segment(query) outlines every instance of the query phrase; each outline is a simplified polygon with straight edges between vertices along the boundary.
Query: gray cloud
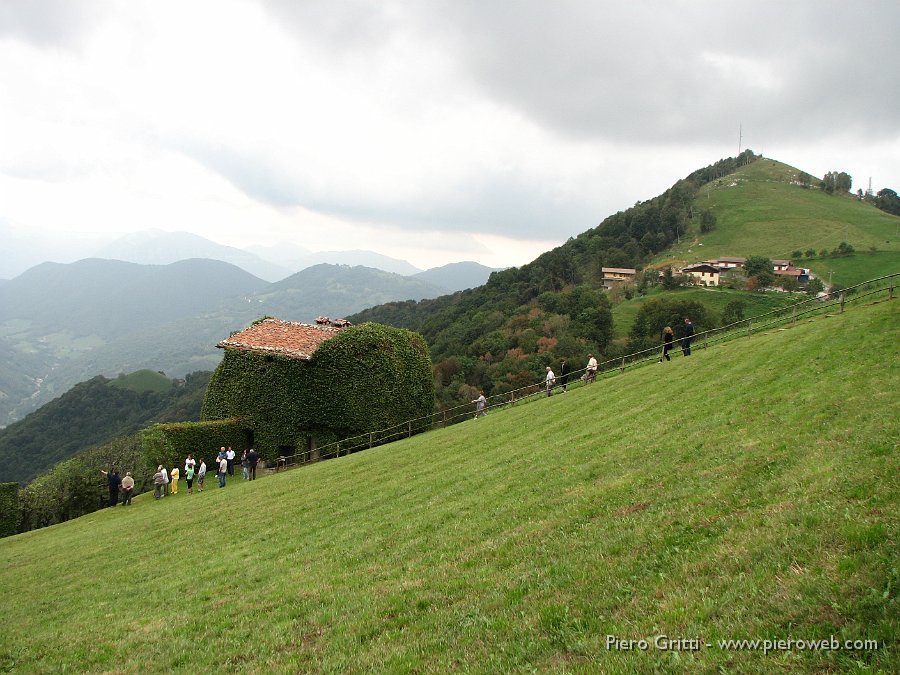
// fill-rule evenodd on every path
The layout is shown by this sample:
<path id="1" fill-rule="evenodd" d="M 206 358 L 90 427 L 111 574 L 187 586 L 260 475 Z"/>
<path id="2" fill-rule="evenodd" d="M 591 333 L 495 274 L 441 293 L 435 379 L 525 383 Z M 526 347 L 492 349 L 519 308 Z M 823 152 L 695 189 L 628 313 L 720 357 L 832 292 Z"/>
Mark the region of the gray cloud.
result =
<path id="1" fill-rule="evenodd" d="M 647 144 L 692 142 L 731 136 L 740 121 L 756 128 L 759 135 L 770 142 L 821 137 L 846 124 L 868 138 L 900 132 L 900 79 L 890 75 L 900 61 L 900 40 L 896 40 L 896 27 L 900 22 L 900 5 L 888 1 L 848 5 L 836 2 L 754 3 L 645 2 L 621 4 L 531 0 L 513 3 L 491 3 L 451 0 L 432 13 L 420 13 L 418 19 L 454 52 L 486 95 L 516 107 L 538 122 L 569 136 Z"/>
<path id="2" fill-rule="evenodd" d="M 515 173 L 488 173 L 472 177 L 449 193 L 409 202 L 387 202 L 361 198 L 349 191 L 318 191 L 312 186 L 291 178 L 290 172 L 265 157 L 239 152 L 226 147 L 193 144 L 182 146 L 180 150 L 225 178 L 245 194 L 277 208 L 300 207 L 365 223 L 379 224 L 410 231 L 463 232 L 485 232 L 521 239 L 547 239 L 589 228 L 596 224 L 596 210 L 582 201 L 562 200 L 547 189 L 540 180 Z"/>

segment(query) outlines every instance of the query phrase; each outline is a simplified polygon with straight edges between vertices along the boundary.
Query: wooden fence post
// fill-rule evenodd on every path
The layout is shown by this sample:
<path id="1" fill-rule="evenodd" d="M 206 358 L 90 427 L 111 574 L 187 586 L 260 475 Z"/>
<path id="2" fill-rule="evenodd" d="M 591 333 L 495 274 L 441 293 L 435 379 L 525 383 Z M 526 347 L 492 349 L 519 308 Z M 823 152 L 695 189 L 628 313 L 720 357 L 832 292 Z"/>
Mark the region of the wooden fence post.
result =
<path id="1" fill-rule="evenodd" d="M 748 339 L 751 335 L 752 329 L 752 320 L 748 320 L 748 324 L 747 335 Z"/>
<path id="2" fill-rule="evenodd" d="M 842 313 L 844 312 L 845 296 L 845 295 L 842 291 L 839 298 L 840 304 L 840 312 Z"/>

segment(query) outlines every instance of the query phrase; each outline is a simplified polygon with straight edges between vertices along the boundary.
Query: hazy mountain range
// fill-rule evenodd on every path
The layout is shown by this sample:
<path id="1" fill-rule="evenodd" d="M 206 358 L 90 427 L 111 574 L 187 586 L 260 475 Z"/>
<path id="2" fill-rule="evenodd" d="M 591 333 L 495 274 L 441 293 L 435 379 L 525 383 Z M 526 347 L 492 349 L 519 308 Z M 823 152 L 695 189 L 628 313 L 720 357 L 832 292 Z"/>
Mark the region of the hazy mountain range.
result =
<path id="1" fill-rule="evenodd" d="M 244 249 L 223 245 L 189 232 L 166 232 L 155 228 L 125 235 L 110 241 L 90 241 L 72 239 L 61 233 L 51 239 L 37 236 L 16 235 L 8 225 L 0 220 L 0 249 L 5 253 L 0 260 L 0 279 L 11 279 L 38 264 L 48 261 L 68 263 L 85 258 L 104 258 L 149 265 L 164 265 L 187 259 L 204 258 L 230 263 L 266 281 L 273 282 L 278 281 L 306 268 L 323 263 L 370 267 L 406 276 L 414 275 L 424 271 L 403 260 L 394 258 L 371 251 L 358 250 L 313 252 L 299 245 L 282 242 L 269 246 L 252 246 Z M 481 266 L 471 268 L 476 275 L 469 280 L 474 286 L 485 282 L 492 269 Z"/>
<path id="2" fill-rule="evenodd" d="M 232 263 L 205 258 L 181 260 L 167 264 L 143 264 L 94 257 L 67 264 L 44 262 L 0 284 L 0 427 L 6 426 L 82 381 L 98 375 L 112 376 L 145 368 L 160 370 L 173 377 L 200 370 L 213 370 L 221 356 L 214 344 L 258 318 L 265 315 L 310 323 L 321 313 L 337 319 L 380 303 L 436 297 L 484 283 L 492 270 L 475 263 L 459 263 L 406 276 L 364 266 L 317 264 L 271 284 Z M 164 250 L 147 246 L 147 255 L 164 259 Z M 178 240 L 197 245 L 203 243 L 179 235 Z"/>

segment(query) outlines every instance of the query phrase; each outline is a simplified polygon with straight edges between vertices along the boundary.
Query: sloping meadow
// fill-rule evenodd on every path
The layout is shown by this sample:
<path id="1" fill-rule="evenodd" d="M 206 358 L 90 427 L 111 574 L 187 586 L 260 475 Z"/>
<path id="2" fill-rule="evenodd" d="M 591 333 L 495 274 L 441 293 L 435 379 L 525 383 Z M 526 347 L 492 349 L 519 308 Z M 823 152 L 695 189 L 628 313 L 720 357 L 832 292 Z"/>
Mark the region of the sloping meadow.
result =
<path id="1" fill-rule="evenodd" d="M 549 672 L 831 672 L 859 668 L 897 672 L 898 588 L 898 307 L 896 299 L 818 318 L 609 377 L 577 389 L 490 412 L 486 417 L 345 457 L 243 483 L 239 475 L 220 490 L 212 480 L 203 493 L 137 498 L 133 504 L 0 541 L 0 602 L 5 626 L 0 635 L 0 668 L 24 672 L 73 670 L 132 673 L 162 671 L 340 672 L 544 671 Z"/>

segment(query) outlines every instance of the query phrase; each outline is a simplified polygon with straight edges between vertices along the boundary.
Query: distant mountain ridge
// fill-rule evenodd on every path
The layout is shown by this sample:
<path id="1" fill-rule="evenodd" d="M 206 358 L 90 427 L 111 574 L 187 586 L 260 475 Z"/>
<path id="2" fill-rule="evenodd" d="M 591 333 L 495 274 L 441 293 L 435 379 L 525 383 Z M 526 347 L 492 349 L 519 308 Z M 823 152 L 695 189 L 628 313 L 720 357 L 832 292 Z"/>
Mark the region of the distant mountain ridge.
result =
<path id="1" fill-rule="evenodd" d="M 445 288 L 453 292 L 477 287 L 486 284 L 492 272 L 502 271 L 498 268 L 490 268 L 473 261 L 463 261 L 434 268 L 412 275 L 413 277 Z"/>
<path id="2" fill-rule="evenodd" d="M 260 278 L 271 282 L 285 277 L 291 274 L 292 270 L 267 260 L 249 251 L 220 244 L 195 234 L 184 232 L 167 232 L 156 229 L 151 229 L 128 234 L 101 248 L 96 252 L 95 257 L 119 260 L 148 265 L 165 265 L 188 259 L 205 258 L 230 263 Z"/>

